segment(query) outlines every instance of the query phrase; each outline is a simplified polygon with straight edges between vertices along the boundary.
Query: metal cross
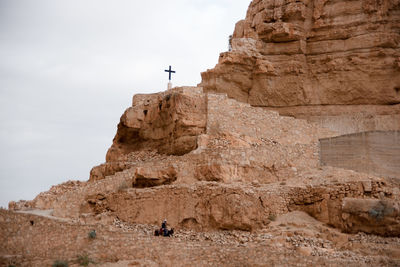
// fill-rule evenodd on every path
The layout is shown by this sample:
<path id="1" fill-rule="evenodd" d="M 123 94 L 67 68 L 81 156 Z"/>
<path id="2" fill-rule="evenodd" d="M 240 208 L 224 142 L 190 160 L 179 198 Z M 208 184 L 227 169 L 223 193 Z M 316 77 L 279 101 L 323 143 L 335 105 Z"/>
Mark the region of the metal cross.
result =
<path id="1" fill-rule="evenodd" d="M 176 73 L 176 71 L 172 71 L 171 66 L 169 66 L 169 70 L 166 70 L 164 71 L 169 73 L 169 80 L 171 80 L 171 73 Z"/>

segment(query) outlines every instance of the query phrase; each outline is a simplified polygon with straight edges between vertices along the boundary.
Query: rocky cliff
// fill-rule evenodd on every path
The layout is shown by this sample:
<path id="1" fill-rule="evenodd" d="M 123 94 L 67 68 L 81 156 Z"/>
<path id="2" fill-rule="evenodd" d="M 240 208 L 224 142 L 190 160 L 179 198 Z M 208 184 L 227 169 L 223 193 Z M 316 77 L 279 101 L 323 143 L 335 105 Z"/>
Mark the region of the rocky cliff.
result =
<path id="1" fill-rule="evenodd" d="M 195 262 L 200 266 L 293 265 L 304 266 L 317 265 L 326 266 L 337 265 L 364 266 L 377 265 L 400 266 L 400 188 L 398 166 L 400 118 L 400 60 L 399 56 L 400 2 L 384 0 L 329 1 L 325 0 L 291 1 L 254 0 L 250 5 L 246 19 L 237 23 L 232 41 L 232 51 L 222 53 L 217 67 L 202 74 L 202 87 L 181 87 L 154 94 L 133 96 L 132 104 L 121 116 L 113 142 L 107 153 L 105 163 L 94 167 L 87 182 L 66 182 L 40 194 L 32 201 L 9 202 L 9 211 L 0 210 L 0 265 L 35 266 L 49 265 L 62 256 L 74 265 L 90 256 L 100 263 L 125 261 L 119 265 L 103 266 L 190 266 Z M 151 236 L 164 217 L 177 234 L 169 240 Z M 98 238 L 88 235 L 97 230 Z"/>
<path id="2" fill-rule="evenodd" d="M 40 195 L 33 202 L 11 203 L 9 208 L 17 210 L 26 207 L 52 210 L 54 216 L 84 221 L 97 219 L 118 218 L 131 223 L 155 224 L 163 218 L 168 218 L 171 225 L 180 229 L 211 230 L 243 230 L 250 231 L 266 228 L 274 217 L 293 211 L 303 211 L 323 222 L 349 233 L 360 231 L 383 235 L 398 235 L 400 231 L 399 203 L 400 196 L 397 184 L 390 179 L 319 165 L 319 139 L 333 137 L 335 133 L 302 120 L 281 116 L 276 112 L 257 107 L 228 98 L 226 94 L 205 94 L 200 87 L 181 87 L 156 94 L 135 96 L 132 106 L 122 115 L 112 147 L 108 150 L 106 163 L 93 168 L 89 182 L 62 185 Z"/>
<path id="3" fill-rule="evenodd" d="M 232 51 L 222 53 L 215 68 L 202 73 L 202 81 L 200 85 L 207 91 L 222 92 L 226 93 L 231 97 L 255 106 L 274 108 L 284 115 L 301 116 L 307 118 L 311 117 L 316 121 L 342 133 L 358 132 L 355 127 L 340 130 L 340 125 L 330 116 L 349 115 L 339 119 L 350 120 L 366 130 L 387 130 L 371 124 L 370 115 L 384 115 L 391 125 L 390 130 L 400 129 L 400 46 L 400 2 L 396 0 L 373 0 L 337 1 L 318 0 L 290 1 L 254 0 L 250 5 L 245 20 L 239 21 L 236 25 L 232 41 Z M 358 112 L 358 121 L 349 117 Z M 360 109 L 357 105 L 370 105 Z M 348 105 L 338 114 L 344 105 Z"/>

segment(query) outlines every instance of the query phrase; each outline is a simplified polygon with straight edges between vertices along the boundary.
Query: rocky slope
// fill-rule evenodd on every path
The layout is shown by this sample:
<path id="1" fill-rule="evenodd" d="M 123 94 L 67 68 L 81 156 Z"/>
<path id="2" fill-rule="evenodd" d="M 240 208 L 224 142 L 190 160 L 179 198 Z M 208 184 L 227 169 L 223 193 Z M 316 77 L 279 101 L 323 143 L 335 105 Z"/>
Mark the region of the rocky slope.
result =
<path id="1" fill-rule="evenodd" d="M 400 130 L 399 59 L 399 1 L 266 1 L 254 0 L 250 5 L 246 19 L 237 23 L 232 42 L 233 50 L 222 54 L 216 68 L 203 73 L 203 87 L 181 87 L 154 94 L 133 96 L 132 104 L 121 117 L 113 143 L 107 153 L 105 163 L 92 168 L 88 182 L 66 182 L 40 194 L 32 201 L 9 202 L 9 211 L 0 210 L 0 265 L 37 266 L 49 265 L 59 258 L 77 265 L 82 256 L 88 256 L 104 266 L 132 266 L 190 266 L 207 266 L 334 265 L 366 266 L 373 265 L 399 266 L 400 260 L 400 184 L 397 178 L 384 177 L 376 167 L 370 174 L 322 165 L 320 161 L 358 166 L 357 171 L 372 167 L 377 161 L 358 163 L 354 153 L 342 158 L 332 151 L 349 151 L 339 134 L 376 130 Z M 390 174 L 397 172 L 396 162 L 391 155 L 397 156 L 398 134 L 393 132 L 393 142 L 389 143 L 373 134 L 360 149 L 376 148 L 379 161 L 389 156 Z M 177 232 L 173 239 L 153 238 L 153 232 L 164 217 Z M 358 143 L 357 135 L 349 135 L 345 141 Z M 392 150 L 390 155 L 382 150 L 382 144 Z M 97 237 L 89 238 L 88 233 L 96 229 Z M 321 151 L 325 147 L 334 149 Z"/>
<path id="2" fill-rule="evenodd" d="M 146 101 L 146 105 L 134 103 L 122 116 L 113 144 L 107 154 L 107 163 L 93 168 L 89 182 L 62 185 L 40 195 L 33 202 L 11 203 L 9 208 L 18 209 L 23 205 L 38 209 L 52 209 L 54 216 L 86 221 L 118 217 L 124 221 L 134 223 L 154 224 L 166 217 L 173 227 L 201 230 L 224 229 L 250 231 L 267 227 L 272 217 L 296 210 L 305 211 L 316 219 L 350 233 L 363 232 L 394 236 L 400 234 L 400 193 L 397 185 L 391 180 L 360 173 L 327 167 L 319 167 L 319 139 L 335 135 L 328 130 L 320 128 L 301 120 L 280 116 L 276 113 L 235 101 L 222 94 L 204 94 L 201 88 L 183 87 L 156 94 L 140 97 Z M 181 113 L 185 108 L 190 109 L 190 105 L 195 107 L 191 113 Z M 161 123 L 164 117 L 174 122 L 166 125 Z"/>
<path id="3" fill-rule="evenodd" d="M 162 243 L 151 237 L 152 231 L 146 232 L 146 236 L 139 237 L 135 231 L 129 233 L 136 237 L 134 243 L 126 241 L 125 231 L 111 230 L 116 219 L 123 224 L 144 224 L 156 229 L 162 219 L 167 218 L 170 226 L 179 231 L 193 231 L 201 233 L 217 232 L 218 237 L 211 242 L 199 240 L 189 241 L 182 234 L 183 241 L 174 241 L 166 254 L 175 257 L 168 261 L 172 265 L 183 262 L 201 261 L 200 266 L 208 266 L 219 261 L 222 265 L 267 264 L 271 250 L 280 255 L 275 262 L 307 265 L 314 261 L 310 258 L 301 258 L 303 254 L 327 265 L 337 260 L 354 265 L 384 262 L 390 264 L 398 264 L 398 249 L 390 250 L 384 245 L 370 244 L 380 248 L 383 254 L 372 254 L 367 260 L 362 260 L 359 254 L 342 254 L 343 249 L 353 251 L 353 241 L 340 242 L 342 237 L 347 241 L 359 232 L 384 236 L 400 236 L 400 193 L 398 181 L 326 166 L 322 167 L 319 162 L 319 138 L 335 136 L 333 132 L 294 118 L 280 117 L 278 113 L 235 101 L 222 94 L 204 94 L 201 88 L 183 87 L 144 97 L 149 105 L 133 105 L 123 114 L 112 146 L 107 154 L 107 162 L 92 169 L 90 181 L 84 182 L 67 182 L 40 194 L 32 201 L 10 202 L 9 210 L 46 215 L 46 221 L 27 215 L 16 215 L 11 212 L 2 213 L 0 220 L 3 224 L 1 236 L 8 239 L 0 248 L 0 258 L 5 262 L 10 260 L 25 266 L 40 266 L 41 262 L 50 262 L 62 256 L 74 263 L 82 250 L 100 262 L 139 259 L 141 264 L 148 261 L 155 265 L 165 260 L 152 255 L 161 251 Z M 327 225 L 335 227 L 334 233 L 321 239 L 321 234 L 305 226 L 304 234 L 295 230 L 282 232 L 284 223 L 277 228 L 272 227 L 276 218 L 284 218 L 293 212 L 306 212 L 327 229 Z M 253 233 L 246 246 L 235 249 L 235 243 L 229 243 L 215 250 L 226 234 L 219 231 L 245 231 Z M 98 229 L 102 237 L 99 241 L 89 241 L 84 235 L 90 228 Z M 266 253 L 262 233 L 271 234 L 272 247 Z M 195 248 L 186 250 L 184 260 L 180 251 L 187 246 Z M 194 106 L 193 112 L 183 114 L 182 110 Z M 162 118 L 172 119 L 170 124 L 165 125 Z M 198 246 L 204 247 L 202 254 L 195 251 Z M 123 253 L 128 248 L 135 254 Z M 297 215 L 293 215 L 291 220 L 297 221 Z M 213 255 L 205 258 L 203 252 Z"/>
<path id="4" fill-rule="evenodd" d="M 110 221 L 107 225 L 96 223 L 82 223 L 70 221 L 61 221 L 28 214 L 16 213 L 0 209 L 0 266 L 50 266 L 57 261 L 67 262 L 71 266 L 85 266 L 88 261 L 93 262 L 88 266 L 115 267 L 140 266 L 290 266 L 398 266 L 400 262 L 400 238 L 385 238 L 361 233 L 353 235 L 344 234 L 319 222 L 302 212 L 293 212 L 279 217 L 266 228 L 259 231 L 217 231 L 201 232 L 183 229 L 177 230 L 174 236 L 170 238 L 156 237 L 152 236 L 155 227 L 151 225 L 135 224 L 123 222 L 117 219 Z M 89 238 L 87 234 L 96 230 L 96 238 Z"/>

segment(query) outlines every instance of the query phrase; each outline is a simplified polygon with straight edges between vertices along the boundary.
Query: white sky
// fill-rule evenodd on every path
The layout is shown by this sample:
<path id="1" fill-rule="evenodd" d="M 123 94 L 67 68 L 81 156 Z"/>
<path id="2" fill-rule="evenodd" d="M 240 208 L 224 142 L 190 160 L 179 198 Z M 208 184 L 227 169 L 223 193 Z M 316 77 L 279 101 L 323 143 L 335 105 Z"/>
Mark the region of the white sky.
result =
<path id="1" fill-rule="evenodd" d="M 227 51 L 228 36 L 233 33 L 235 22 L 244 19 L 250 0 L 160 0 L 146 1 L 130 0 L 0 0 L 0 198 L 0 206 L 7 207 L 10 200 L 33 199 L 39 192 L 47 190 L 53 185 L 69 180 L 87 180 L 91 168 L 105 161 L 105 154 L 113 139 L 119 119 L 125 109 L 130 106 L 132 96 L 137 93 L 147 93 L 166 90 L 169 75 L 163 71 L 170 65 L 178 72 L 173 77 L 174 86 L 197 85 L 201 81 L 200 72 L 215 66 L 220 52 Z"/>

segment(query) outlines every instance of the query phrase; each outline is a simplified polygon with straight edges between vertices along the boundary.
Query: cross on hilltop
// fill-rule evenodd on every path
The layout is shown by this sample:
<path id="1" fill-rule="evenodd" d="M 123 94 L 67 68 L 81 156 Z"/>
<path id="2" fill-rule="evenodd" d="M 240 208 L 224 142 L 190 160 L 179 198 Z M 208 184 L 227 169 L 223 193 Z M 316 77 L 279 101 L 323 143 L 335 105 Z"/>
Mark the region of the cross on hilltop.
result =
<path id="1" fill-rule="evenodd" d="M 171 81 L 171 73 L 176 73 L 176 71 L 172 71 L 171 65 L 170 67 L 169 65 L 169 70 L 166 70 L 164 71 L 169 73 L 169 81 Z"/>

